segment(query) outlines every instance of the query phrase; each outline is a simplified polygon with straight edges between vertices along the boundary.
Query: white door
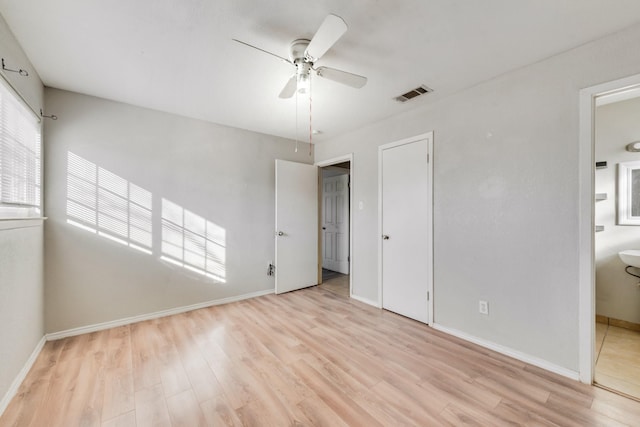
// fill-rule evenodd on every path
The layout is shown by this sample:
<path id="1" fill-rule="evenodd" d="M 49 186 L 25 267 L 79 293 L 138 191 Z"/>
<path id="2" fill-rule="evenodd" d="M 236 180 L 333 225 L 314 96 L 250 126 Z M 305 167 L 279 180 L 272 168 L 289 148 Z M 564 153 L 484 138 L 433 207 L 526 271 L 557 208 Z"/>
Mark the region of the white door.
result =
<path id="1" fill-rule="evenodd" d="M 275 251 L 275 293 L 277 294 L 316 285 L 318 274 L 318 175 L 317 166 L 281 160 L 276 160 L 276 184 L 275 199 L 276 211 L 275 238 L 276 242 Z"/>
<path id="2" fill-rule="evenodd" d="M 322 234 L 323 268 L 345 274 L 349 274 L 349 242 L 348 238 L 349 234 L 349 174 L 323 178 L 322 215 Z"/>
<path id="3" fill-rule="evenodd" d="M 380 172 L 381 222 L 381 279 L 383 308 L 425 323 L 429 323 L 429 307 L 428 294 L 431 281 L 431 207 L 430 170 L 428 164 L 428 155 L 430 147 L 430 139 L 424 138 L 417 140 L 390 144 L 380 147 L 379 154 Z"/>

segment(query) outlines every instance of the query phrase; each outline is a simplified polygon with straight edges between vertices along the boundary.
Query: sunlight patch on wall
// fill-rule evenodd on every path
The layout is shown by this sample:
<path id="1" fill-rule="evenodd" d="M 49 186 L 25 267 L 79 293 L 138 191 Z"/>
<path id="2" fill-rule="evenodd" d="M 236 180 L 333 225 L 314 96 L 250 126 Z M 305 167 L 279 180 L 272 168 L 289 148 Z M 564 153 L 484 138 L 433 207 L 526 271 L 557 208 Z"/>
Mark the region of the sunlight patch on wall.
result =
<path id="1" fill-rule="evenodd" d="M 89 161 L 71 152 L 68 152 L 67 167 L 67 223 L 147 254 L 152 254 L 152 194 L 148 191 Z"/>
<path id="2" fill-rule="evenodd" d="M 160 259 L 220 282 L 225 282 L 226 230 L 221 227 L 168 200 L 163 198 L 162 203 L 162 255 Z"/>

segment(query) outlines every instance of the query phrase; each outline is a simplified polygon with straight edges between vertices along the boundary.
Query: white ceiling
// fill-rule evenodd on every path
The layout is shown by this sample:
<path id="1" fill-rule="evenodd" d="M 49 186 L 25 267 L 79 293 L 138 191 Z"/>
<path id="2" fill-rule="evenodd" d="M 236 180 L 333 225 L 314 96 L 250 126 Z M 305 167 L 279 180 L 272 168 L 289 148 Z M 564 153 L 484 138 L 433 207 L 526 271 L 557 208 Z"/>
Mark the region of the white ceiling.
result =
<path id="1" fill-rule="evenodd" d="M 327 14 L 336 13 L 346 21 L 350 29 L 316 65 L 324 65 L 367 76 L 370 80 L 363 89 L 353 89 L 317 77 L 313 83 L 313 128 L 323 131 L 313 142 L 329 138 L 435 100 L 505 72 L 542 59 L 640 22 L 640 0 L 629 0 L 200 0 L 0 0 L 0 10 L 46 85 L 236 127 L 289 138 L 296 137 L 295 99 L 283 100 L 277 96 L 293 71 L 290 65 L 230 40 L 236 38 L 286 57 L 289 43 L 296 38 L 311 38 Z M 436 92 L 402 104 L 392 99 L 422 83 Z M 308 139 L 308 103 L 299 120 L 299 137 Z"/>

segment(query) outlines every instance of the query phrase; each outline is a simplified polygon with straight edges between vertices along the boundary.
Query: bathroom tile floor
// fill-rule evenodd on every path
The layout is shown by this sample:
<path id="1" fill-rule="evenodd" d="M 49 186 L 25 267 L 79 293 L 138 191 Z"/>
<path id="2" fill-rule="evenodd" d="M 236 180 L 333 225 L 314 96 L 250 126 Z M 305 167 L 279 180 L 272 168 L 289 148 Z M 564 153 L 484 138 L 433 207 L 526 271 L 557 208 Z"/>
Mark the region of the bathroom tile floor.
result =
<path id="1" fill-rule="evenodd" d="M 600 323 L 596 323 L 596 352 L 597 358 L 595 370 L 595 382 L 600 385 L 640 399 L 640 332 Z"/>

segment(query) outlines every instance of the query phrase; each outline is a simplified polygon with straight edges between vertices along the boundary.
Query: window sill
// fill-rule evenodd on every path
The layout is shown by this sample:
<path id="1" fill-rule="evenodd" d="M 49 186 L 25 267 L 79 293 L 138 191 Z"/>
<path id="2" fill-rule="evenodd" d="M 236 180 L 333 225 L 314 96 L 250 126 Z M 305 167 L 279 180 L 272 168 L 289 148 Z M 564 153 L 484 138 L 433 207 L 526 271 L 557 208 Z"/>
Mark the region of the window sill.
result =
<path id="1" fill-rule="evenodd" d="M 0 230 L 6 230 L 23 228 L 34 227 L 42 226 L 43 222 L 48 217 L 26 217 L 24 218 L 0 218 Z"/>

